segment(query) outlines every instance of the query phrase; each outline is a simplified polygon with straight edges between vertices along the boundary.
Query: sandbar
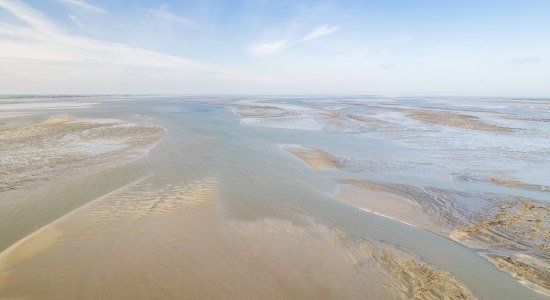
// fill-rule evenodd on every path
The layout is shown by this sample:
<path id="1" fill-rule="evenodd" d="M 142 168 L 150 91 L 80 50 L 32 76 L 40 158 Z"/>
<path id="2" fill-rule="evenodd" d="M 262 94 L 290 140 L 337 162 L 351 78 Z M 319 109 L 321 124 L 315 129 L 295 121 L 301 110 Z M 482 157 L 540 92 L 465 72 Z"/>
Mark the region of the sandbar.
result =
<path id="1" fill-rule="evenodd" d="M 512 131 L 511 128 L 494 125 L 482 122 L 478 117 L 472 115 L 468 115 L 460 113 L 456 113 L 448 111 L 439 110 L 411 109 L 407 116 L 414 119 L 425 122 L 446 126 L 465 129 L 485 131 L 508 132 Z"/>

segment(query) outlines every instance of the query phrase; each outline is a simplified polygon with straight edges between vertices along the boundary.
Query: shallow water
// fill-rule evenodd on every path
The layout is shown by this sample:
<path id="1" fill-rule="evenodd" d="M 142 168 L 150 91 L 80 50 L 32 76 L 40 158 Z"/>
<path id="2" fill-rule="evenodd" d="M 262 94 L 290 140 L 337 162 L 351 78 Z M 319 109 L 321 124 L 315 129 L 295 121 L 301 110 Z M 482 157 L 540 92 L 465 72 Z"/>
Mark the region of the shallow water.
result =
<path id="1" fill-rule="evenodd" d="M 488 173 L 498 167 L 500 173 L 513 174 L 523 181 L 537 183 L 529 179 L 548 175 L 548 169 L 533 167 L 549 163 L 545 158 L 538 162 L 532 161 L 550 152 L 549 142 L 542 134 L 550 123 L 541 124 L 534 133 L 512 137 L 481 132 L 469 133 L 428 124 L 426 131 L 394 133 L 393 129 L 357 131 L 344 126 L 334 130 L 299 130 L 299 118 L 276 128 L 270 123 L 247 126 L 232 112 L 229 99 L 162 98 L 127 101 L 102 101 L 90 108 L 56 108 L 41 115 L 61 112 L 84 118 L 112 118 L 135 122 L 146 115 L 154 123 L 167 129 L 166 136 L 142 159 L 127 166 L 119 167 L 60 185 L 48 193 L 19 199 L 0 214 L 0 239 L 4 249 L 39 228 L 57 220 L 18 245 L 31 250 L 17 258 L 9 258 L 13 246 L 3 253 L 5 272 L 0 274 L 0 296 L 38 296 L 91 298 L 107 294 L 123 297 L 168 297 L 187 292 L 189 296 L 208 298 L 226 295 L 237 297 L 281 297 L 332 298 L 340 296 L 356 298 L 367 293 L 373 297 L 389 297 L 377 283 L 376 271 L 360 279 L 339 248 L 323 250 L 322 240 L 333 230 L 344 232 L 347 239 L 355 241 L 370 240 L 385 242 L 410 251 L 435 268 L 447 271 L 460 280 L 480 299 L 534 299 L 542 297 L 498 270 L 474 251 L 450 240 L 411 226 L 357 209 L 330 197 L 337 187 L 334 178 L 356 177 L 419 185 L 514 193 L 548 200 L 548 192 L 493 186 L 484 182 L 454 180 L 452 176 Z M 281 148 L 284 143 L 318 147 L 335 154 L 356 159 L 379 162 L 380 168 L 362 172 L 348 171 L 316 172 Z M 468 109 L 496 113 L 522 113 L 526 116 L 548 117 L 538 104 L 530 104 L 522 110 L 513 107 L 495 108 L 473 102 L 465 102 Z M 315 108 L 337 106 L 339 99 L 316 100 L 288 99 L 275 101 Z M 426 107 L 453 106 L 452 102 L 435 102 L 415 100 L 405 104 Z M 415 120 L 402 120 L 397 116 L 389 117 L 404 127 Z M 536 146 L 526 151 L 521 141 L 531 139 Z M 397 100 L 383 99 L 380 104 L 405 105 Z M 504 125 L 516 126 L 514 122 L 502 121 Z M 466 141 L 457 148 L 456 140 Z"/>

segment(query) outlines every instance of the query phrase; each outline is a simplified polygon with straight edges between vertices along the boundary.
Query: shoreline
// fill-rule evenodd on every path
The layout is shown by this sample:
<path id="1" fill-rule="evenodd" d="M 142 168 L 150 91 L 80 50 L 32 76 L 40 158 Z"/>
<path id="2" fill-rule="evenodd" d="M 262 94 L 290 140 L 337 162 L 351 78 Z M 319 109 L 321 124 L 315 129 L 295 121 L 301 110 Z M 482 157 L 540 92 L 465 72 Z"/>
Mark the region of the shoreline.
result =
<path id="1" fill-rule="evenodd" d="M 336 192 L 332 197 L 364 211 L 394 220 L 412 227 L 423 228 L 423 224 L 428 221 L 420 219 L 420 215 L 414 213 L 419 213 L 421 208 L 405 198 L 379 192 L 362 189 L 352 185 L 339 185 Z M 397 210 L 390 206 L 388 202 L 392 202 L 393 205 L 398 205 Z"/>
<path id="2" fill-rule="evenodd" d="M 117 191 L 136 184 L 149 178 L 155 174 L 149 174 L 149 175 L 120 187 L 105 194 L 90 201 L 85 204 L 78 207 L 64 214 L 51 222 L 46 224 L 17 241 L 1 251 L 0 252 L 0 262 L 3 259 L 20 246 L 26 242 L 44 231 L 53 228 L 57 224 L 61 222 L 67 218 L 90 205 L 94 202 L 99 200 Z"/>
<path id="3" fill-rule="evenodd" d="M 30 124 L 18 124 L 14 127 L 0 130 L 0 152 L 0 168 L 4 167 L 3 179 L 0 185 L 0 197 L 4 200 L 0 204 L 0 218 L 4 218 L 4 224 L 14 228 L 1 233 L 0 251 L 5 250 L 21 239 L 69 212 L 86 203 L 72 198 L 79 197 L 78 193 L 67 191 L 71 196 L 59 192 L 86 178 L 95 178 L 111 170 L 125 167 L 148 157 L 150 151 L 156 147 L 166 135 L 167 129 L 148 123 L 134 123 L 116 119 L 86 118 L 76 118 L 67 114 L 51 114 L 43 117 Z M 114 180 L 115 184 L 124 184 L 124 180 Z M 32 208 L 33 215 L 24 212 Z"/>
<path id="4" fill-rule="evenodd" d="M 468 226 L 474 226 L 470 220 L 461 220 L 467 225 L 457 226 L 456 220 L 448 219 L 440 216 L 434 217 L 438 210 L 437 205 L 432 208 L 431 214 L 426 212 L 419 203 L 414 203 L 415 198 L 409 197 L 401 190 L 391 191 L 391 184 L 384 184 L 380 186 L 375 182 L 350 179 L 348 180 L 340 180 L 341 184 L 333 198 L 346 203 L 356 208 L 415 227 L 420 228 L 449 239 L 475 251 L 501 271 L 506 273 L 528 288 L 542 295 L 550 296 L 548 269 L 548 264 L 544 264 L 543 258 L 537 258 L 531 253 L 535 248 L 520 249 L 504 247 L 505 242 L 498 240 L 491 240 L 492 236 L 484 236 L 482 232 L 468 232 Z M 504 251 L 505 254 L 496 254 L 491 251 Z M 476 228 L 474 230 L 484 230 Z"/>

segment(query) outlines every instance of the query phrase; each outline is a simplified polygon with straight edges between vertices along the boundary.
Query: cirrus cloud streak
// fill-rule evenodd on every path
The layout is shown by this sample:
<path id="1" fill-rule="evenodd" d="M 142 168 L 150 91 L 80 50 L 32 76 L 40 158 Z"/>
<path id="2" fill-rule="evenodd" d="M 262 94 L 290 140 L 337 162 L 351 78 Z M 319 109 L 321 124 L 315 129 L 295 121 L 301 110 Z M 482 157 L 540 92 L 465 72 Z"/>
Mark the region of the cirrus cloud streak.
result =
<path id="1" fill-rule="evenodd" d="M 255 45 L 249 48 L 248 52 L 255 55 L 270 55 L 281 51 L 305 42 L 329 35 L 337 31 L 339 27 L 338 26 L 322 25 L 309 33 L 305 36 L 299 39 L 293 40 L 287 39 L 283 39 L 271 42 L 267 42 Z"/>

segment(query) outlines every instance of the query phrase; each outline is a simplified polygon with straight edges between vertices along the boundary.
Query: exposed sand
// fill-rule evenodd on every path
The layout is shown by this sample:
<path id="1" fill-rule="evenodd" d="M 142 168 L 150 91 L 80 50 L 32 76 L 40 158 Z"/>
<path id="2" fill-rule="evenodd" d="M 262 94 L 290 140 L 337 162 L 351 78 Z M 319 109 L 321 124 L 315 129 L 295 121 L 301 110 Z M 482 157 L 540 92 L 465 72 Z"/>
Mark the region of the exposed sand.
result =
<path id="1" fill-rule="evenodd" d="M 310 107 L 303 104 L 298 105 L 274 102 L 268 103 L 254 102 L 256 103 L 240 103 L 232 104 L 231 107 L 234 113 L 241 118 L 241 124 L 246 125 L 306 130 L 337 132 L 359 132 L 363 131 L 365 126 L 352 121 L 346 117 L 344 112 L 349 111 L 349 107 L 343 106 L 324 108 Z M 222 106 L 227 104 L 220 103 Z"/>
<path id="2" fill-rule="evenodd" d="M 195 264 L 193 257 L 182 258 L 178 252 L 185 250 L 190 240 L 184 237 L 189 231 L 202 226 L 201 217 L 186 218 L 188 213 L 209 205 L 216 192 L 216 182 L 209 178 L 179 185 L 165 184 L 160 180 L 152 182 L 145 178 L 97 199 L 50 224 L 0 253 L 0 297 L 16 298 L 20 297 L 36 299 L 67 299 L 130 298 L 135 299 L 170 298 L 185 295 L 184 291 L 188 289 L 191 296 L 194 291 L 191 287 L 198 282 L 193 277 L 199 274 L 188 272 L 185 266 Z M 177 249 L 171 248 L 174 242 L 182 242 Z M 178 235 L 180 225 L 187 229 L 182 231 L 183 236 Z M 179 274 L 172 273 L 175 267 L 181 270 Z M 180 212 L 180 216 L 174 216 L 174 212 Z M 159 218 L 169 214 L 167 219 Z M 166 248 L 171 250 L 167 253 L 163 252 Z"/>
<path id="3" fill-rule="evenodd" d="M 422 227 L 426 228 L 432 225 L 426 218 L 422 211 L 422 207 L 406 198 L 383 192 L 369 190 L 351 185 L 341 185 L 335 198 L 358 208 L 380 215 L 397 220 L 412 226 Z"/>
<path id="4" fill-rule="evenodd" d="M 322 261 L 324 265 L 329 264 L 333 269 L 327 275 L 322 272 L 312 272 L 312 276 L 318 277 L 335 276 L 350 284 L 343 294 L 332 294 L 329 286 L 318 286 L 308 278 L 300 277 L 296 279 L 292 273 L 283 275 L 297 282 L 309 281 L 306 283 L 317 289 L 318 297 L 325 298 L 341 298 L 344 294 L 349 298 L 364 298 L 367 294 L 369 298 L 382 299 L 388 298 L 411 299 L 475 299 L 472 293 L 462 283 L 447 272 L 435 269 L 424 263 L 416 256 L 386 243 L 363 240 L 359 241 L 347 238 L 345 233 L 316 224 L 309 220 L 304 221 L 309 224 L 304 227 L 299 227 L 289 222 L 280 220 L 266 219 L 249 223 L 236 223 L 236 227 L 240 233 L 249 239 L 253 239 L 258 246 L 255 257 L 259 256 L 272 264 L 283 265 L 289 264 L 291 268 L 300 268 L 316 269 L 321 264 L 313 263 L 310 259 Z M 310 253 L 306 259 L 294 260 L 286 256 L 289 246 L 296 249 L 319 249 Z M 351 274 L 358 272 L 361 276 L 350 276 L 350 272 L 345 270 L 350 267 L 354 269 Z M 271 255 L 280 257 L 275 260 Z M 276 268 L 272 265 L 268 268 Z"/>
<path id="5" fill-rule="evenodd" d="M 395 126 L 397 126 L 391 123 L 372 116 L 367 114 L 349 114 L 351 115 L 347 115 L 347 118 L 365 123 L 368 127 L 375 128 L 385 128 Z"/>
<path id="6" fill-rule="evenodd" d="M 365 195 L 365 199 L 353 199 L 358 195 L 340 194 L 337 198 L 362 208 L 367 207 L 367 209 L 410 224 L 421 227 L 476 249 L 498 250 L 500 254 L 487 253 L 483 255 L 502 270 L 510 274 L 524 284 L 545 295 L 550 295 L 549 257 L 550 233 L 549 204 L 534 199 L 488 194 L 466 194 L 462 192 L 432 188 L 419 188 L 407 185 L 393 184 L 364 180 L 348 179 L 341 182 L 370 191 L 393 195 L 393 197 L 384 197 L 384 201 L 392 201 L 391 206 L 400 207 L 405 211 L 399 212 L 395 209 L 384 208 L 381 203 L 372 200 L 372 194 Z M 404 203 L 403 197 L 423 208 L 415 211 L 424 216 L 415 218 Z"/>
<path id="7" fill-rule="evenodd" d="M 463 284 L 448 273 L 430 267 L 413 255 L 384 243 L 348 239 L 342 232 L 324 227 L 306 218 L 302 227 L 285 220 L 269 219 L 247 222 L 225 220 L 219 217 L 215 203 L 218 193 L 218 182 L 212 178 L 174 185 L 155 175 L 128 185 L 95 200 L 36 232 L 0 254 L 0 297 L 53 299 L 66 298 L 77 299 L 124 298 L 141 299 L 164 298 L 250 298 L 277 299 L 362 298 L 366 295 L 374 298 L 457 299 L 474 299 L 473 295 Z"/>
<path id="8" fill-rule="evenodd" d="M 326 110 L 319 113 L 322 115 L 330 118 L 334 118 L 339 119 L 341 116 L 341 112 L 338 110 Z"/>
<path id="9" fill-rule="evenodd" d="M 541 192 L 550 192 L 550 186 L 545 185 L 528 183 L 517 180 L 511 178 L 507 178 L 503 176 L 497 174 L 492 176 L 486 177 L 474 177 L 462 176 L 458 177 L 462 180 L 469 181 L 486 182 L 495 185 L 507 187 L 516 188 L 534 191 Z"/>
<path id="10" fill-rule="evenodd" d="M 72 121 L 74 120 L 74 117 L 69 115 L 56 115 L 52 116 L 48 119 L 41 124 L 50 125 L 60 124 Z"/>
<path id="11" fill-rule="evenodd" d="M 548 263 L 539 259 L 533 260 L 533 257 L 524 254 L 508 255 L 502 255 L 485 253 L 481 253 L 481 255 L 496 266 L 500 270 L 509 274 L 524 285 L 544 295 L 549 296 L 550 269 Z"/>
<path id="12" fill-rule="evenodd" d="M 96 119 L 76 119 L 68 115 L 55 115 L 33 124 L 13 126 L 0 131 L 0 249 L 4 249 L 27 234 L 74 208 L 76 204 L 66 202 L 62 195 L 46 203 L 39 200 L 43 195 L 86 176 L 127 164 L 145 156 L 164 134 L 164 129 L 153 125 L 126 123 L 120 120 Z M 33 216 L 39 216 L 36 221 Z"/>
<path id="13" fill-rule="evenodd" d="M 232 104 L 233 112 L 237 115 L 241 117 L 265 118 L 284 117 L 288 117 L 300 115 L 298 113 L 288 109 L 285 105 L 255 103 L 253 104 Z M 295 109 L 300 107 L 294 106 L 289 107 Z"/>
<path id="14" fill-rule="evenodd" d="M 383 252 L 380 259 L 389 272 L 392 282 L 399 292 L 397 294 L 398 298 L 407 299 L 475 299 L 475 296 L 458 280 L 449 273 L 435 269 L 415 258 L 398 258 L 392 257 Z"/>
<path id="15" fill-rule="evenodd" d="M 456 113 L 448 111 L 440 110 L 411 109 L 408 116 L 414 119 L 421 121 L 446 126 L 466 129 L 488 131 L 509 132 L 513 130 L 511 128 L 503 127 L 482 122 L 478 117 L 470 115 Z"/>
<path id="16" fill-rule="evenodd" d="M 229 185 L 218 181 L 214 173 L 205 175 L 182 166 L 180 175 L 174 176 L 177 165 L 158 167 L 167 162 L 154 160 L 143 163 L 157 173 L 100 197 L 21 240 L 0 254 L 0 298 L 92 299 L 111 298 L 154 299 L 180 298 L 311 299 L 329 298 L 358 299 L 472 299 L 472 293 L 452 274 L 426 264 L 421 257 L 406 250 L 407 245 L 396 246 L 378 241 L 360 240 L 337 229 L 326 227 L 307 217 L 297 223 L 273 217 L 261 209 L 246 207 L 247 220 L 233 219 L 225 209 L 223 189 Z M 497 267 L 542 294 L 548 294 L 549 244 L 548 207 L 532 199 L 360 180 L 344 180 L 337 198 L 359 208 L 415 226 L 427 229 L 471 247 L 484 250 L 481 254 Z M 83 175 L 139 159 L 163 136 L 164 131 L 155 125 L 126 123 L 119 120 L 86 120 L 58 114 L 31 125 L 0 130 L 0 189 L 7 183 L 8 189 L 0 191 L 0 195 L 15 203 L 18 195 L 27 195 Z M 385 127 L 382 132 L 395 130 L 398 136 L 405 136 L 396 118 L 411 112 L 407 108 L 395 114 L 371 114 L 368 109 L 348 111 L 317 106 L 258 103 L 229 104 L 242 118 L 277 119 L 284 123 L 286 118 L 300 121 L 305 116 L 323 124 L 318 130 L 329 132 L 358 132 Z M 310 147 L 286 145 L 283 148 L 315 171 L 363 171 L 382 167 L 377 162 L 359 161 Z M 442 125 L 486 131 L 502 131 L 487 128 L 480 118 L 448 112 L 459 116 L 453 123 L 471 123 L 475 125 Z M 497 177 L 492 184 L 530 189 L 539 188 Z M 283 205 L 272 216 L 289 213 L 295 207 Z M 200 156 L 204 167 L 225 170 Z M 30 113 L 20 107 L 2 114 Z M 177 144 L 170 139 L 157 154 Z M 140 122 L 150 122 L 152 117 L 136 115 Z M 403 117 L 407 124 L 420 124 Z M 323 138 L 314 140 L 316 145 L 323 144 Z M 181 148 L 177 155 L 190 155 Z M 15 167 L 5 174 L 4 166 Z M 9 128 L 10 120 L 0 119 Z M 190 178 L 198 173 L 207 177 Z"/>
<path id="17" fill-rule="evenodd" d="M 491 183 L 491 184 L 510 187 L 516 187 L 529 189 L 538 190 L 544 190 L 548 189 L 548 187 L 526 183 L 511 179 L 502 179 L 498 177 L 491 177 L 487 179 L 487 182 Z"/>
<path id="18" fill-rule="evenodd" d="M 88 174 L 95 169 L 104 168 L 109 165 L 126 163 L 140 157 L 164 135 L 164 130 L 157 126 L 125 123 L 119 120 L 80 120 L 68 115 L 55 115 L 38 124 L 16 127 L 0 130 L 0 195 L 23 190 L 26 195 L 30 194 L 30 186 L 34 189 L 60 179 Z"/>
<path id="19" fill-rule="evenodd" d="M 348 158 L 334 155 L 328 152 L 316 148 L 297 145 L 283 145 L 282 148 L 301 160 L 309 166 L 313 171 L 323 171 L 344 170 L 354 172 L 358 172 L 370 170 L 379 170 L 385 168 L 385 167 L 378 163 L 371 161 L 352 160 Z"/>
<path id="20" fill-rule="evenodd" d="M 337 168 L 341 163 L 342 159 L 322 150 L 314 148 L 298 146 L 284 146 L 283 148 L 307 164 L 315 171 L 320 171 L 333 169 Z"/>

